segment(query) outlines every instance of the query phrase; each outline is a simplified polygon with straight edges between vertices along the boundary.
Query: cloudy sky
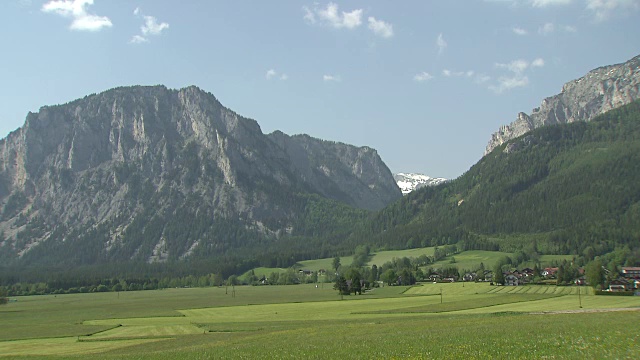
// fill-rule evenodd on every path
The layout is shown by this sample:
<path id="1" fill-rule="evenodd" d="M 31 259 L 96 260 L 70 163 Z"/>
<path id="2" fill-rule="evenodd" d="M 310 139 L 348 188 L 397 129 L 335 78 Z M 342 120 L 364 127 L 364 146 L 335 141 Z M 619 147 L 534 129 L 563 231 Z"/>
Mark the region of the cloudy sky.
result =
<path id="1" fill-rule="evenodd" d="M 324 139 L 374 147 L 393 172 L 418 172 L 452 179 L 462 174 L 481 157 L 492 132 L 515 119 L 518 111 L 530 112 L 545 97 L 558 93 L 563 84 L 599 66 L 623 62 L 640 53 L 640 0 L 552 0 L 332 1 L 263 1 L 75 0 L 4 0 L 0 2 L 1 55 L 0 60 L 0 138 L 22 125 L 28 111 L 38 111 L 40 106 L 58 104 L 118 86 L 163 84 L 174 89 L 194 84 L 212 93 L 226 106 L 244 116 L 257 120 L 266 134 L 277 129 L 290 134 L 305 133 Z"/>

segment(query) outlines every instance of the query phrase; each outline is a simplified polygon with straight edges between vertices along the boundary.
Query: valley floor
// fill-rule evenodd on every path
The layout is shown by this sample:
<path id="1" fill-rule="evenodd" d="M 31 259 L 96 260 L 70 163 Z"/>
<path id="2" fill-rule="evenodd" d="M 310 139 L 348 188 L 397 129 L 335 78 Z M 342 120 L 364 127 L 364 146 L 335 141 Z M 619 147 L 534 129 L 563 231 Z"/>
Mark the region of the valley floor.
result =
<path id="1" fill-rule="evenodd" d="M 483 283 L 429 284 L 410 287 L 383 287 L 359 296 L 345 296 L 342 301 L 328 283 L 318 287 L 311 285 L 190 289 L 172 289 L 153 291 L 25 297 L 0 308 L 0 357 L 84 358 L 89 354 L 96 359 L 135 358 L 139 359 L 250 358 L 535 358 L 632 358 L 640 352 L 640 334 L 636 331 L 640 318 L 640 297 L 596 296 L 585 288 L 566 287 L 544 286 L 498 287 Z"/>

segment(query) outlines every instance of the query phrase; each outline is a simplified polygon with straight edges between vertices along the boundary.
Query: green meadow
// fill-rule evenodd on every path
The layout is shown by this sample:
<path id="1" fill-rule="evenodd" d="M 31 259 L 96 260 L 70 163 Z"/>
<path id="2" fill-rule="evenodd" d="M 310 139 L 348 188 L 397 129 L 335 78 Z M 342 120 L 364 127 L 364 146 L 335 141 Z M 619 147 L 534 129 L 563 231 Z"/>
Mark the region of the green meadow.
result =
<path id="1" fill-rule="evenodd" d="M 500 260 L 507 256 L 513 256 L 513 253 L 494 251 L 472 250 L 467 250 L 445 258 L 428 266 L 438 268 L 443 266 L 454 265 L 461 269 L 473 270 L 479 267 L 481 263 L 484 264 L 485 269 L 490 269 Z M 416 258 L 422 255 L 433 256 L 435 247 L 427 247 L 404 250 L 393 250 L 373 252 L 367 264 L 370 266 L 375 264 L 379 267 L 384 264 L 391 261 L 395 258 L 411 257 Z M 322 269 L 328 270 L 332 269 L 333 258 L 324 258 L 324 259 L 301 261 L 296 264 L 297 268 L 315 271 Z M 550 266 L 555 263 L 559 263 L 563 260 L 571 261 L 572 255 L 541 255 L 537 262 L 543 267 Z M 257 268 L 253 270 L 257 276 L 268 275 L 273 272 L 283 272 L 287 269 L 277 268 Z M 353 260 L 352 256 L 340 257 L 342 266 L 349 266 Z M 535 263 L 531 262 L 525 265 L 533 267 Z M 456 260 L 452 264 L 452 258 Z"/>
<path id="2" fill-rule="evenodd" d="M 0 308 L 0 357 L 57 358 L 77 358 L 112 359 L 125 358 L 148 359 L 268 358 L 294 359 L 307 358 L 472 358 L 632 358 L 640 352 L 640 336 L 637 331 L 640 313 L 640 297 L 596 296 L 587 288 L 565 287 L 532 285 L 516 287 L 494 286 L 484 283 L 428 284 L 409 287 L 389 287 L 377 288 L 362 295 L 340 297 L 329 285 L 247 286 L 203 288 L 111 293 L 99 293 L 22 297 Z"/>

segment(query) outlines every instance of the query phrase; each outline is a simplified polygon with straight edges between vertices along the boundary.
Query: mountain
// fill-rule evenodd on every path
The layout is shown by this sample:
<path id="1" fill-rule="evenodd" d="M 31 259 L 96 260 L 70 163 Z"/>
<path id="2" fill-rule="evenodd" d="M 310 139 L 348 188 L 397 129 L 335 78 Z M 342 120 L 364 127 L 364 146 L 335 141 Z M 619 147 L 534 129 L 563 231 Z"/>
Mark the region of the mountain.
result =
<path id="1" fill-rule="evenodd" d="M 256 121 L 245 118 L 222 106 L 214 96 L 194 86 L 176 90 L 160 86 L 136 86 L 118 88 L 95 94 L 62 105 L 42 107 L 37 113 L 29 113 L 23 126 L 0 141 L 0 261 L 22 264 L 89 264 L 113 262 L 159 262 L 238 255 L 244 248 L 246 258 L 256 253 L 279 250 L 273 243 L 284 245 L 286 237 L 325 236 L 342 225 L 323 209 L 331 209 L 344 220 L 365 216 L 371 210 L 379 209 L 401 197 L 392 175 L 374 149 L 315 139 L 305 135 L 289 136 L 280 132 L 264 135 Z"/>
<path id="2" fill-rule="evenodd" d="M 399 173 L 394 175 L 394 179 L 404 195 L 405 195 L 419 188 L 426 186 L 434 186 L 442 183 L 447 180 L 443 178 L 433 178 L 429 176 L 421 174 L 413 173 Z"/>
<path id="3" fill-rule="evenodd" d="M 464 249 L 499 250 L 511 252 L 527 249 L 532 253 L 589 255 L 602 255 L 619 248 L 624 256 L 630 256 L 629 266 L 640 262 L 640 144 L 640 99 L 594 118 L 589 122 L 577 121 L 573 123 L 541 127 L 497 147 L 460 177 L 434 187 L 424 187 L 413 192 L 379 212 L 362 228 L 367 230 L 353 236 L 387 248 L 402 248 L 457 243 Z"/>
<path id="4" fill-rule="evenodd" d="M 534 109 L 530 115 L 520 112 L 515 121 L 508 125 L 502 127 L 493 134 L 485 150 L 485 155 L 489 153 L 495 148 L 508 141 L 524 134 L 533 129 L 549 125 L 569 123 L 577 121 L 588 121 L 605 112 L 640 99 L 640 54 L 625 63 L 597 68 L 591 71 L 581 78 L 569 82 L 564 85 L 560 94 L 544 99 L 539 107 Z"/>

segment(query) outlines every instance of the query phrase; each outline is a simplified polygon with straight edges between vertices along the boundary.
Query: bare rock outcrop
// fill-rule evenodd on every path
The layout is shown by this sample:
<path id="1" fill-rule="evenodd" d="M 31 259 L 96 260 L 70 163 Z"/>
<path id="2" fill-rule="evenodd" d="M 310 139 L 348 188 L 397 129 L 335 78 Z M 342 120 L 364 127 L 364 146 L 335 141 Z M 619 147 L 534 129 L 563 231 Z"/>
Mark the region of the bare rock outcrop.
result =
<path id="1" fill-rule="evenodd" d="M 517 115 L 517 119 L 509 125 L 502 126 L 497 132 L 493 134 L 485 150 L 485 155 L 504 143 L 538 127 L 557 124 L 570 123 L 577 121 L 589 121 L 594 117 L 610 110 L 627 104 L 640 98 L 640 55 L 622 64 L 601 67 L 591 71 L 581 78 L 569 82 L 564 85 L 560 94 L 544 99 L 539 107 L 534 109 L 530 115 L 521 112 Z"/>

